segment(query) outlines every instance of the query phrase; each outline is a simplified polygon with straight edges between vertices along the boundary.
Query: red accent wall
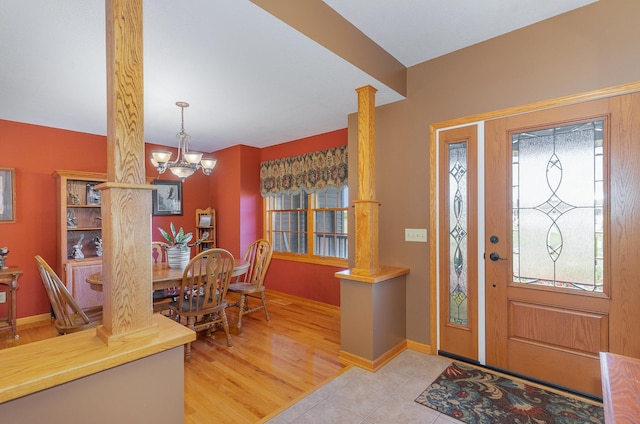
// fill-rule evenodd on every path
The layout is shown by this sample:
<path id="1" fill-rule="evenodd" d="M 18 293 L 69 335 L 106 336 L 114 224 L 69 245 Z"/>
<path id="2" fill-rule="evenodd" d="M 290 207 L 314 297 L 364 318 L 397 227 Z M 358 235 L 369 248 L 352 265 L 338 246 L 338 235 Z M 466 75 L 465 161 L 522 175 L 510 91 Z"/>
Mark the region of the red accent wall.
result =
<path id="1" fill-rule="evenodd" d="M 52 173 L 56 170 L 68 170 L 106 173 L 106 137 L 40 126 L 0 120 L 0 167 L 14 168 L 16 177 L 16 222 L 0 224 L 0 246 L 7 246 L 11 252 L 7 255 L 6 266 L 19 266 L 24 271 L 19 280 L 17 311 L 18 318 L 46 313 L 50 311 L 49 301 L 36 268 L 34 256 L 40 255 L 55 268 L 56 248 L 56 187 Z M 167 229 L 171 221 L 178 227 L 183 226 L 186 231 L 193 231 L 195 227 L 195 209 L 213 205 L 213 200 L 210 191 L 210 179 L 198 171 L 183 186 L 183 216 L 152 217 L 152 240 L 163 240 L 156 227 L 160 226 Z M 145 161 L 147 177 L 178 180 L 168 172 L 159 176 L 149 162 Z M 160 147 L 164 150 L 172 150 L 160 145 L 145 144 L 146 157 L 150 156 L 151 150 Z M 0 316 L 6 314 L 6 304 L 0 304 Z"/>
<path id="2" fill-rule="evenodd" d="M 299 155 L 343 146 L 346 146 L 348 142 L 348 132 L 346 128 L 297 140 L 286 142 L 261 149 L 261 161 L 275 160 L 283 157 Z"/>
<path id="3" fill-rule="evenodd" d="M 40 255 L 55 268 L 56 253 L 56 192 L 55 181 L 51 174 L 56 170 L 71 170 L 101 172 L 106 172 L 106 154 L 100 154 L 95 152 L 106 151 L 106 137 L 0 120 L 0 167 L 15 168 L 16 192 L 16 222 L 0 224 L 0 246 L 7 246 L 10 252 L 6 260 L 6 266 L 18 266 L 24 271 L 19 281 L 17 317 L 24 317 L 50 312 L 50 304 L 35 264 L 34 255 Z M 0 304 L 0 313 L 5 314 L 6 304 Z"/>
<path id="4" fill-rule="evenodd" d="M 241 165 L 239 203 L 240 201 L 240 219 L 241 223 L 240 227 L 239 238 L 241 252 L 244 252 L 249 245 L 258 238 L 262 238 L 264 233 L 263 228 L 262 198 L 260 194 L 260 181 L 259 170 L 261 159 L 261 153 L 260 149 L 244 146 L 240 146 L 241 152 Z"/>
<path id="5" fill-rule="evenodd" d="M 238 145 L 212 153 L 212 157 L 218 160 L 211 183 L 214 195 L 218 227 L 218 245 L 228 250 L 234 255 L 241 256 L 250 243 L 263 236 L 262 213 L 262 203 L 259 191 L 259 177 L 260 149 L 243 145 Z"/>
<path id="6" fill-rule="evenodd" d="M 48 313 L 50 309 L 49 302 L 36 268 L 34 256 L 40 255 L 51 264 L 55 264 L 56 240 L 56 208 L 55 181 L 51 174 L 56 170 L 70 170 L 106 173 L 106 137 L 54 128 L 0 120 L 0 167 L 14 168 L 16 176 L 16 222 L 0 224 L 0 247 L 7 246 L 10 251 L 5 264 L 22 268 L 24 272 L 19 281 L 17 312 L 19 318 Z M 211 206 L 216 208 L 219 246 L 227 248 L 235 255 L 240 255 L 252 241 L 263 236 L 262 199 L 259 193 L 259 165 L 261 161 L 326 149 L 347 144 L 347 130 L 345 129 L 261 149 L 241 145 L 215 152 L 209 156 L 219 159 L 217 165 L 209 178 L 198 171 L 183 184 L 183 216 L 152 217 L 152 240 L 163 240 L 156 227 L 168 228 L 170 222 L 188 232 L 195 229 L 195 209 Z M 274 259 L 267 275 L 267 286 L 271 289 L 335 305 L 339 305 L 339 282 L 333 275 L 337 268 Z M 146 159 L 146 175 L 152 178 L 178 180 L 168 172 L 160 176 Z M 147 143 L 145 147 L 145 158 L 155 149 L 176 150 Z M 6 304 L 0 304 L 0 314 L 6 314 Z"/>
<path id="7" fill-rule="evenodd" d="M 270 289 L 338 306 L 340 305 L 340 281 L 334 276 L 335 272 L 343 270 L 343 268 L 284 260 L 273 259 L 265 280 L 265 286 Z M 347 128 L 268 147 L 261 149 L 261 161 L 273 160 L 284 157 L 298 155 L 347 145 L 348 138 Z"/>
<path id="8" fill-rule="evenodd" d="M 337 306 L 340 306 L 340 281 L 335 277 L 335 273 L 344 269 L 331 266 L 312 264 L 287 260 L 273 259 L 270 266 L 265 279 L 265 287 L 270 290 L 287 293 L 293 295 Z"/>
<path id="9" fill-rule="evenodd" d="M 240 188 L 239 184 L 241 172 L 240 168 L 241 162 L 241 150 L 239 146 L 236 146 L 215 152 L 212 156 L 217 160 L 217 164 L 212 174 L 212 190 L 216 212 L 217 234 L 217 245 L 228 250 L 235 256 L 239 256 L 242 252 L 239 239 L 239 229 L 241 224 L 240 199 Z"/>

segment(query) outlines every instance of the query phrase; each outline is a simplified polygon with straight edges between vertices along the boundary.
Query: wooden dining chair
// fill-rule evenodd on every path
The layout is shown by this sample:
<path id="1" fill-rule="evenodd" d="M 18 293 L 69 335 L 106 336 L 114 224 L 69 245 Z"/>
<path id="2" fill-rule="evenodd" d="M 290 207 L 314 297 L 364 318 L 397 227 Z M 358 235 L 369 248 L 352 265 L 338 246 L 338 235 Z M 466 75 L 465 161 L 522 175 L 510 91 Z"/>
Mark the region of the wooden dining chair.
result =
<path id="1" fill-rule="evenodd" d="M 160 313 L 169 311 L 168 304 L 175 298 L 178 288 L 168 288 L 170 289 L 153 290 L 153 313 Z M 168 243 L 155 241 L 151 243 L 151 256 L 152 264 L 164 263 L 167 262 L 167 248 L 169 247 Z"/>
<path id="2" fill-rule="evenodd" d="M 82 309 L 67 289 L 58 276 L 42 257 L 38 255 L 35 257 L 36 263 L 49 298 L 55 316 L 54 325 L 60 335 L 80 331 L 97 326 L 102 323 L 102 306 L 98 306 Z"/>
<path id="3" fill-rule="evenodd" d="M 166 249 L 170 246 L 166 243 L 156 241 L 151 243 L 152 250 L 151 255 L 152 263 L 155 264 L 160 263 L 167 262 L 167 253 Z"/>
<path id="4" fill-rule="evenodd" d="M 226 249 L 215 248 L 204 251 L 192 258 L 184 271 L 180 291 L 181 295 L 174 301 L 168 304 L 177 321 L 183 323 L 189 328 L 197 332 L 205 330 L 209 337 L 216 326 L 221 325 L 225 332 L 228 348 L 233 346 L 225 310 L 227 306 L 226 297 L 229 284 L 235 265 L 233 256 Z M 185 348 L 185 361 L 191 361 L 191 343 L 186 343 Z"/>
<path id="5" fill-rule="evenodd" d="M 237 327 L 241 331 L 243 315 L 259 310 L 264 309 L 267 322 L 271 319 L 268 312 L 264 286 L 264 279 L 270 263 L 272 255 L 272 247 L 270 242 L 265 239 L 258 239 L 247 248 L 243 257 L 245 261 L 249 262 L 247 273 L 239 277 L 237 281 L 229 285 L 229 292 L 236 293 L 240 295 L 239 301 L 228 305 L 239 308 Z M 260 303 L 249 304 L 249 299 L 257 299 Z"/>

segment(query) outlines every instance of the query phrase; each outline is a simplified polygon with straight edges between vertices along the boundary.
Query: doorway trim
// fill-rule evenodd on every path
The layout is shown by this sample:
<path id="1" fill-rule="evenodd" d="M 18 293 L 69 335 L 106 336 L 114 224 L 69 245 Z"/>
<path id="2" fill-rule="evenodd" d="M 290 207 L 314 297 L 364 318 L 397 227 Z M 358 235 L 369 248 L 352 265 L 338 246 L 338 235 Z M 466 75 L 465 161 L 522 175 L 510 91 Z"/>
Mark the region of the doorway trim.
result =
<path id="1" fill-rule="evenodd" d="M 593 100 L 632 93 L 640 91 L 640 81 L 632 83 L 622 84 L 607 88 L 595 90 L 509 108 L 434 123 L 430 124 L 429 145 L 430 166 L 429 185 L 429 233 L 433 235 L 429 240 L 430 316 L 430 340 L 431 354 L 437 355 L 438 343 L 438 297 L 437 293 L 438 279 L 438 251 L 437 224 L 438 211 L 437 146 L 437 134 L 439 130 L 451 127 L 462 126 L 493 119 L 580 103 Z"/>

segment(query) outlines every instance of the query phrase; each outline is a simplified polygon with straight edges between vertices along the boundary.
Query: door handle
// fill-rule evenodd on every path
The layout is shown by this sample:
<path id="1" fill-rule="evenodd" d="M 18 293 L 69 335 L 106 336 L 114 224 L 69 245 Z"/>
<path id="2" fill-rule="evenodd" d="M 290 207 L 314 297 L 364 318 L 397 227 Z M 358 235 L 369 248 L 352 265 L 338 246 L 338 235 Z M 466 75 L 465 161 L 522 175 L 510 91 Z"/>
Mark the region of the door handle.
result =
<path id="1" fill-rule="evenodd" d="M 496 262 L 494 261 L 503 260 L 507 261 L 507 258 L 501 258 L 499 254 L 496 252 L 491 252 L 489 256 L 490 260 Z"/>

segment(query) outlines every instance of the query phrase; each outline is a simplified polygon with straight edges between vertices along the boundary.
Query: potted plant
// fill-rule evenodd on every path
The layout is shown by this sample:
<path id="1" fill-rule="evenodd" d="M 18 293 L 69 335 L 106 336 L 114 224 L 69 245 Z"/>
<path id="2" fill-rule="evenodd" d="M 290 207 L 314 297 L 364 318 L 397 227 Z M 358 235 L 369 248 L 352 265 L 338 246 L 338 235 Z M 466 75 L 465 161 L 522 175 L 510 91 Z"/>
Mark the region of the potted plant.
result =
<path id="1" fill-rule="evenodd" d="M 170 268 L 184 269 L 187 265 L 190 259 L 190 248 L 195 245 L 199 244 L 208 237 L 207 233 L 203 234 L 203 237 L 192 244 L 189 244 L 193 237 L 193 233 L 185 233 L 183 228 L 181 226 L 177 232 L 174 225 L 174 224 L 170 222 L 170 233 L 159 227 L 157 228 L 168 244 L 167 251 L 167 260 Z"/>

